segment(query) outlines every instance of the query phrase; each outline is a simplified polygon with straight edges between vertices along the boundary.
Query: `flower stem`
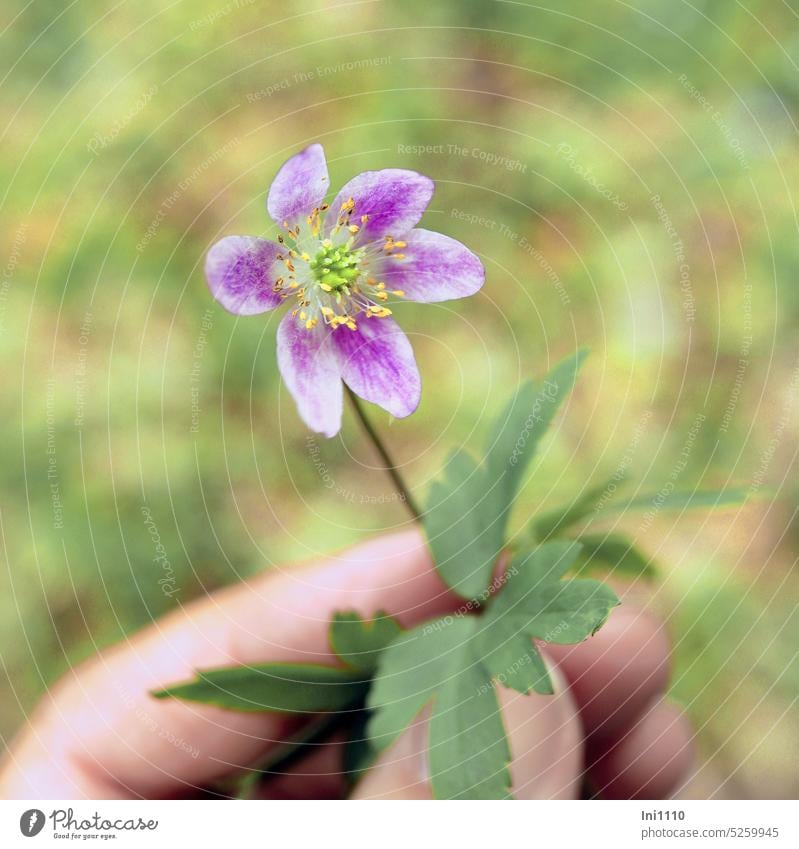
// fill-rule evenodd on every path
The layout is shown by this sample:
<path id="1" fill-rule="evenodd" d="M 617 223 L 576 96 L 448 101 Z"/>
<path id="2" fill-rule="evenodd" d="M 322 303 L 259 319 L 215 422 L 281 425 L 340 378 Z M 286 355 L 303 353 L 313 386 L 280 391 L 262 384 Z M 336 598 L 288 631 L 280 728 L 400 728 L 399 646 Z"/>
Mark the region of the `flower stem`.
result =
<path id="1" fill-rule="evenodd" d="M 253 790 L 262 779 L 271 775 L 280 775 L 289 769 L 291 765 L 329 741 L 334 732 L 351 724 L 353 719 L 352 709 L 344 712 L 322 714 L 315 718 L 292 739 L 277 747 L 276 750 L 255 767 L 247 771 L 239 780 L 237 791 L 238 798 L 249 799 Z"/>
<path id="2" fill-rule="evenodd" d="M 411 494 L 396 465 L 383 442 L 368 419 L 358 398 L 345 383 L 344 388 L 363 429 L 373 444 L 385 465 L 387 471 L 413 518 L 417 521 L 421 521 L 421 512 Z"/>

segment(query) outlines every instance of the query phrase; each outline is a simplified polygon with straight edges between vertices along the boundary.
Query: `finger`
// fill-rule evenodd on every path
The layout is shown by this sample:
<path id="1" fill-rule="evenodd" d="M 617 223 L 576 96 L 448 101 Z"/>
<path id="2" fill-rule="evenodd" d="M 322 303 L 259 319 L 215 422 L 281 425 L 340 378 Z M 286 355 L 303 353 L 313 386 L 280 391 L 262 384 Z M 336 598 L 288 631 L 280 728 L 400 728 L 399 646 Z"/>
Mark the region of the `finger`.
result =
<path id="1" fill-rule="evenodd" d="M 148 696 L 149 691 L 186 679 L 195 668 L 273 661 L 332 662 L 326 631 L 333 611 L 354 609 L 367 616 L 382 608 L 408 626 L 452 608 L 456 604 L 436 574 L 419 533 L 414 531 L 373 540 L 313 566 L 298 567 L 217 593 L 147 628 L 133 639 L 99 655 L 89 666 L 77 668 L 47 697 L 21 741 L 13 749 L 0 783 L 4 797 L 54 798 L 156 796 L 183 793 L 259 759 L 275 743 L 287 739 L 296 723 L 291 717 L 269 714 L 246 714 Z"/>
<path id="2" fill-rule="evenodd" d="M 582 733 L 576 707 L 557 670 L 550 671 L 556 684 L 556 696 L 544 696 L 533 694 L 525 696 L 503 687 L 496 687 L 512 757 L 510 768 L 513 796 L 518 799 L 548 799 L 577 798 L 583 759 Z M 393 745 L 382 754 L 375 765 L 356 786 L 353 798 L 410 799 L 432 799 L 428 762 L 429 711 L 424 711 Z"/>
<path id="3" fill-rule="evenodd" d="M 670 797 L 679 787 L 689 774 L 693 760 L 692 729 L 687 717 L 674 705 L 662 701 L 655 704 L 639 718 L 637 722 L 598 758 L 591 770 L 592 789 L 605 799 L 635 799 L 640 798 L 661 799 Z"/>
<path id="4" fill-rule="evenodd" d="M 668 683 L 670 645 L 663 624 L 651 614 L 631 606 L 622 606 L 613 611 L 608 621 L 598 633 L 584 642 L 573 646 L 546 645 L 545 652 L 555 660 L 568 681 L 578 706 L 587 737 L 592 741 L 602 740 L 611 742 L 631 727 L 656 698 L 663 694 Z"/>

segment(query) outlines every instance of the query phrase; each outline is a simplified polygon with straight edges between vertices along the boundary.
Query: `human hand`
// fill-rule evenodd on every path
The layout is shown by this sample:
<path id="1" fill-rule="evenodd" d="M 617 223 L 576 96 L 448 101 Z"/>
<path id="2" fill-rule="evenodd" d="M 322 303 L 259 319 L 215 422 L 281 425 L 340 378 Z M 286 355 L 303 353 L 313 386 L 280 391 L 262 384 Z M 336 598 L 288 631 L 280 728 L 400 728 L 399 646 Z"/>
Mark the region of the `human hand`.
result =
<path id="1" fill-rule="evenodd" d="M 433 569 L 427 550 L 417 530 L 375 539 L 314 564 L 271 572 L 188 605 L 71 671 L 48 693 L 7 755 L 0 773 L 1 798 L 62 799 L 159 798 L 203 795 L 216 783 L 258 763 L 297 730 L 298 718 L 266 713 L 240 713 L 207 706 L 150 697 L 150 691 L 189 678 L 194 668 L 281 661 L 333 663 L 327 635 L 332 613 L 355 609 L 365 617 L 383 609 L 407 627 L 456 609 L 458 604 Z M 594 637 L 576 646 L 546 646 L 544 650 L 561 685 L 555 696 L 527 695 L 498 687 L 512 753 L 513 794 L 518 798 L 572 798 L 578 796 L 585 771 L 593 788 L 605 797 L 662 798 L 674 792 L 691 766 L 691 729 L 681 712 L 662 700 L 668 677 L 668 643 L 661 626 L 645 613 L 625 603 Z M 382 756 L 354 790 L 357 798 L 429 798 L 423 714 Z M 263 782 L 257 795 L 267 798 L 323 798 L 344 796 L 346 789 L 340 769 L 341 742 L 318 745 L 295 766 Z"/>

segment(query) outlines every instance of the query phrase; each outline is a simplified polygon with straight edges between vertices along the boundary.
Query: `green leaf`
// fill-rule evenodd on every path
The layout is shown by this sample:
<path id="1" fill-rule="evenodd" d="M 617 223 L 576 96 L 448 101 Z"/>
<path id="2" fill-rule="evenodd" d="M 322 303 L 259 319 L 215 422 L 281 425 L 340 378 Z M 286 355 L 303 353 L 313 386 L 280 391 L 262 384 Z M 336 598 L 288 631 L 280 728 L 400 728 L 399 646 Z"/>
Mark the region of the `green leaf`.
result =
<path id="1" fill-rule="evenodd" d="M 381 657 L 379 674 L 368 697 L 368 704 L 375 712 L 367 727 L 373 745 L 380 752 L 392 743 L 428 702 L 433 701 L 429 746 L 431 781 L 436 797 L 452 799 L 482 799 L 507 798 L 510 782 L 507 766 L 510 756 L 497 698 L 489 677 L 473 649 L 472 639 L 480 620 L 476 617 L 461 616 L 442 619 L 406 632 L 391 645 Z"/>
<path id="2" fill-rule="evenodd" d="M 582 545 L 587 567 L 605 566 L 614 572 L 633 577 L 643 576 L 649 578 L 653 578 L 656 572 L 654 563 L 625 536 L 618 534 L 591 533 L 578 536 L 577 541 Z"/>
<path id="3" fill-rule="evenodd" d="M 564 644 L 578 643 L 595 633 L 605 622 L 612 608 L 618 604 L 618 599 L 611 589 L 601 582 L 588 579 L 572 579 L 556 584 L 545 584 L 530 590 L 515 604 L 507 602 L 502 614 L 512 617 L 528 635 L 549 643 Z"/>
<path id="4" fill-rule="evenodd" d="M 553 685 L 543 659 L 529 637 L 524 632 L 521 622 L 518 618 L 506 616 L 495 617 L 488 614 L 482 628 L 475 636 L 475 643 L 485 666 L 493 680 L 526 695 L 532 691 L 549 696 L 554 693 Z"/>
<path id="5" fill-rule="evenodd" d="M 194 680 L 152 693 L 157 698 L 178 698 L 242 711 L 299 712 L 335 711 L 350 707 L 366 694 L 380 652 L 402 631 L 399 622 L 380 611 L 372 621 L 365 621 L 356 612 L 339 612 L 334 615 L 330 628 L 330 642 L 336 654 L 349 668 L 310 664 L 273 663 L 196 671 Z"/>
<path id="6" fill-rule="evenodd" d="M 559 579 L 573 566 L 581 547 L 571 542 L 557 542 L 542 545 L 525 555 L 515 558 L 509 565 L 504 586 L 488 606 L 476 639 L 479 652 L 494 679 L 520 692 L 553 693 L 552 685 L 542 660 L 530 637 L 546 642 L 564 644 L 579 642 L 596 632 L 606 620 L 612 608 L 619 603 L 611 589 L 596 581 L 575 579 L 565 581 Z"/>
<path id="7" fill-rule="evenodd" d="M 566 530 L 595 512 L 603 499 L 609 499 L 619 486 L 625 483 L 624 479 L 613 477 L 599 485 L 585 490 L 571 504 L 549 511 L 534 519 L 532 523 L 533 534 L 535 539 L 542 542 L 561 534 Z M 614 489 L 610 490 L 611 485 Z"/>
<path id="8" fill-rule="evenodd" d="M 369 739 L 367 731 L 367 726 L 371 713 L 365 709 L 356 713 L 348 731 L 343 750 L 343 770 L 346 775 L 349 786 L 352 787 L 372 765 L 377 756 L 378 752 Z"/>
<path id="9" fill-rule="evenodd" d="M 510 755 L 493 682 L 498 682 L 522 692 L 553 693 L 552 684 L 543 661 L 531 638 L 560 643 L 574 643 L 592 634 L 601 626 L 618 600 L 610 589 L 593 580 L 560 580 L 579 556 L 581 547 L 569 541 L 546 544 L 511 562 L 498 593 L 489 600 L 482 615 L 446 617 L 404 633 L 385 649 L 367 703 L 374 712 L 367 731 L 377 752 L 389 747 L 427 704 L 432 702 L 429 743 L 431 780 L 437 798 L 507 798 L 509 790 L 508 764 Z"/>
<path id="10" fill-rule="evenodd" d="M 583 349 L 557 365 L 538 388 L 529 381 L 519 388 L 499 419 L 488 445 L 484 462 L 479 467 L 466 452 L 458 452 L 451 457 L 445 469 L 443 479 L 433 484 L 422 521 L 437 569 L 447 584 L 463 598 L 474 599 L 483 596 L 490 583 L 494 565 L 505 543 L 508 519 L 525 472 L 562 400 L 571 389 L 587 351 Z"/>
<path id="11" fill-rule="evenodd" d="M 696 509 L 720 509 L 745 504 L 751 491 L 743 486 L 724 490 L 673 491 L 665 495 L 655 493 L 639 496 L 609 505 L 600 512 L 597 517 L 631 511 L 650 510 L 655 512 L 664 511 L 681 511 Z"/>
<path id="12" fill-rule="evenodd" d="M 314 712 L 343 710 L 363 697 L 370 684 L 370 676 L 360 671 L 313 664 L 275 663 L 204 670 L 196 671 L 194 680 L 152 693 L 157 698 L 173 697 L 235 710 L 253 712 Z"/>
<path id="13" fill-rule="evenodd" d="M 502 510 L 498 490 L 487 488 L 484 471 L 464 452 L 457 452 L 450 459 L 445 469 L 443 480 L 435 482 L 431 488 L 428 506 L 423 516 L 423 524 L 437 570 L 447 584 L 463 598 L 476 598 L 483 593 L 488 585 L 494 564 L 504 544 L 504 523 L 501 519 Z"/>
<path id="14" fill-rule="evenodd" d="M 380 610 L 373 620 L 365 621 L 354 611 L 335 613 L 330 628 L 330 640 L 332 648 L 336 654 L 345 664 L 370 673 L 376 667 L 379 653 L 398 636 L 402 629 L 398 622 Z"/>
<path id="15" fill-rule="evenodd" d="M 589 352 L 586 348 L 581 348 L 571 356 L 558 363 L 546 377 L 540 387 L 536 388 L 532 382 L 527 382 L 520 387 L 497 421 L 495 431 L 486 448 L 485 466 L 488 484 L 498 483 L 503 493 L 502 500 L 506 509 L 510 506 L 519 488 L 525 472 L 537 449 L 541 439 L 551 423 L 562 401 L 573 388 L 578 373 Z"/>
<path id="16" fill-rule="evenodd" d="M 508 766 L 511 756 L 496 692 L 480 665 L 464 652 L 460 659 L 461 665 L 449 673 L 451 677 L 438 693 L 430 721 L 429 762 L 433 789 L 437 798 L 458 799 L 509 799 L 511 779 Z"/>

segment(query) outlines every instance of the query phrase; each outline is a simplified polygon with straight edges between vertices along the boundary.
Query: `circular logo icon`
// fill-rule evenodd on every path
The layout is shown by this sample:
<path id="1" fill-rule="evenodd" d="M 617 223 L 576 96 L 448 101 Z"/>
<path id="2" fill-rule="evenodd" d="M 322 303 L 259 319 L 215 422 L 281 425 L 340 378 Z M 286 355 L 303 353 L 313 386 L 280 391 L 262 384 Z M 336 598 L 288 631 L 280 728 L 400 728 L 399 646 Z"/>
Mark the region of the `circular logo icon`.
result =
<path id="1" fill-rule="evenodd" d="M 20 818 L 20 829 L 22 834 L 28 837 L 32 837 L 38 835 L 44 827 L 45 821 L 45 815 L 40 809 L 29 809 L 22 814 Z"/>

